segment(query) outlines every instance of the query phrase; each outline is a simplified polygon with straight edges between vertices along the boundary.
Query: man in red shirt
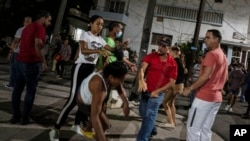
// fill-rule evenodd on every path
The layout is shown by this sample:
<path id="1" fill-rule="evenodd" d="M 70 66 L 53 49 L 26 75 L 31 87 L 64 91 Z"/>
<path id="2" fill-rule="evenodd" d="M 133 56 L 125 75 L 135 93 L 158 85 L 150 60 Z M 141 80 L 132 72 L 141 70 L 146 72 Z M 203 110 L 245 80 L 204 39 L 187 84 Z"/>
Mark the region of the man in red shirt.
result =
<path id="1" fill-rule="evenodd" d="M 187 141 L 211 141 L 212 131 L 211 133 L 211 128 L 215 119 L 217 113 L 220 107 L 222 100 L 222 93 L 221 95 L 222 90 L 227 78 L 227 59 L 224 53 L 220 47 L 221 34 L 218 30 L 212 29 L 207 31 L 206 36 L 204 41 L 207 47 L 208 51 L 206 54 L 204 59 L 202 60 L 200 74 L 197 80 L 190 86 L 184 89 L 183 95 L 188 95 L 192 90 L 196 90 L 196 95 L 191 107 L 189 111 L 187 125 Z"/>
<path id="2" fill-rule="evenodd" d="M 30 123 L 29 117 L 33 104 L 35 96 L 36 88 L 38 84 L 41 68 L 42 66 L 42 71 L 47 70 L 47 64 L 43 53 L 43 49 L 45 44 L 46 34 L 45 28 L 50 25 L 51 18 L 51 14 L 46 11 L 40 11 L 37 16 L 37 20 L 24 28 L 21 37 L 20 47 L 20 51 L 17 57 L 17 66 L 16 83 L 12 95 L 12 100 L 13 116 L 10 121 L 13 125 L 21 121 L 21 124 L 24 125 Z M 20 108 L 21 95 L 24 89 L 26 84 L 26 92 L 22 114 Z"/>
<path id="3" fill-rule="evenodd" d="M 158 51 L 147 55 L 142 59 L 141 67 L 138 74 L 139 81 L 138 92 L 142 92 L 141 97 L 139 108 L 140 115 L 142 120 L 141 128 L 137 136 L 137 141 L 148 141 L 152 131 L 153 131 L 159 107 L 163 100 L 165 91 L 174 85 L 177 75 L 177 65 L 174 59 L 167 53 L 171 45 L 171 41 L 165 37 L 159 41 Z"/>

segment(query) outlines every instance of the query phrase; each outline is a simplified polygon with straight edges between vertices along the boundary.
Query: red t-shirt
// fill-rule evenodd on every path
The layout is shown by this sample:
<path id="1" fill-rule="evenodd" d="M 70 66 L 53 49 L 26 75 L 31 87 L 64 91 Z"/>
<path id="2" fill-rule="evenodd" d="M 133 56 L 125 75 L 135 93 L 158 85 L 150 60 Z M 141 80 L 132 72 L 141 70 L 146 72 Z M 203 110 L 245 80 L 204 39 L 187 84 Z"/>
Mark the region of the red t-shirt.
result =
<path id="1" fill-rule="evenodd" d="M 169 55 L 168 56 L 166 60 L 167 61 L 161 61 L 159 55 L 156 53 L 152 53 L 147 55 L 141 60 L 144 62 L 148 63 L 148 67 L 146 71 L 146 81 L 148 90 L 146 91 L 151 92 L 167 84 L 170 80 L 170 78 L 175 79 L 176 81 L 177 75 L 177 65 L 174 59 Z"/>
<path id="2" fill-rule="evenodd" d="M 35 47 L 35 38 L 39 38 L 40 39 L 45 43 L 46 35 L 45 27 L 42 25 L 36 22 L 33 22 L 23 29 L 21 37 L 20 47 L 20 51 L 17 57 L 17 60 L 21 62 L 28 63 L 36 63 L 41 61 L 41 58 L 37 55 Z"/>
<path id="3" fill-rule="evenodd" d="M 227 78 L 227 72 L 228 68 L 227 63 L 227 59 L 223 52 L 220 48 L 218 48 L 208 52 L 202 62 L 201 66 L 200 75 L 204 72 L 203 71 L 204 67 L 213 67 L 214 69 L 214 70 L 210 78 L 204 85 L 199 88 L 197 92 L 196 97 L 202 100 L 208 101 L 211 102 L 222 102 L 222 91 Z"/>

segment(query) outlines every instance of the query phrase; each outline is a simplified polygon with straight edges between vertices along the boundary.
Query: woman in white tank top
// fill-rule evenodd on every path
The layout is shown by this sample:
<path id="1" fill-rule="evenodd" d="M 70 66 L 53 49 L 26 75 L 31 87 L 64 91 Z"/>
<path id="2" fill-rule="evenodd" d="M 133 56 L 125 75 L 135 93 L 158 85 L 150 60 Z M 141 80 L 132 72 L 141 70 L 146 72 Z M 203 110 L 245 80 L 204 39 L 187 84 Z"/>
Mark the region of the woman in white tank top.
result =
<path id="1" fill-rule="evenodd" d="M 85 135 L 92 132 L 92 127 L 94 128 L 95 134 L 94 136 L 93 134 L 88 137 L 92 138 L 96 138 L 94 139 L 99 140 L 105 141 L 106 139 L 105 134 L 104 136 L 104 131 L 110 127 L 110 124 L 107 117 L 103 111 L 103 104 L 108 96 L 107 97 L 107 93 L 110 89 L 112 87 L 116 88 L 122 99 L 124 104 L 123 105 L 123 111 L 125 116 L 129 116 L 129 111 L 128 102 L 125 95 L 125 91 L 122 86 L 122 84 L 128 71 L 126 65 L 122 62 L 118 61 L 109 64 L 105 66 L 102 72 L 94 72 L 87 77 L 87 78 L 83 80 L 77 94 L 77 102 L 79 110 L 90 116 L 89 122 L 88 122 L 86 128 L 80 131 Z"/>

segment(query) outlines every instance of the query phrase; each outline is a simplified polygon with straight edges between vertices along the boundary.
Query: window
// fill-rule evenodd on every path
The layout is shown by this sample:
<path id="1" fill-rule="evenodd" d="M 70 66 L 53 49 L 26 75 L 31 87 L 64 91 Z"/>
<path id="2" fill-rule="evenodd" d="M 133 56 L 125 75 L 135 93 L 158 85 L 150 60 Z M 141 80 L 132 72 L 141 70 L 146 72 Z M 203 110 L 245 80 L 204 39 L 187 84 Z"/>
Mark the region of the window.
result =
<path id="1" fill-rule="evenodd" d="M 164 17 L 163 19 L 163 17 L 158 17 L 157 15 L 157 20 L 155 21 L 162 22 L 163 22 Z"/>
<path id="2" fill-rule="evenodd" d="M 124 13 L 125 7 L 125 3 L 126 5 L 125 1 L 117 0 L 106 0 L 105 8 L 105 12 L 106 11 L 118 13 Z"/>
<path id="3" fill-rule="evenodd" d="M 158 41 L 161 39 L 163 38 L 161 37 L 167 37 L 172 40 L 173 35 L 172 37 L 172 35 L 162 34 L 157 33 L 153 33 L 152 35 L 151 44 L 154 45 L 158 45 Z"/>
<path id="4" fill-rule="evenodd" d="M 155 9 L 155 16 L 164 17 L 180 20 L 184 20 L 189 21 L 196 22 L 197 18 L 198 10 L 186 8 L 175 7 L 166 5 L 162 5 L 158 4 L 157 5 Z M 204 11 L 203 16 L 202 23 L 204 23 L 214 25 L 222 26 L 223 20 L 223 13 L 219 12 Z"/>
<path id="5" fill-rule="evenodd" d="M 239 63 L 240 62 L 241 52 L 241 48 L 239 47 L 233 47 L 232 58 L 231 63 Z"/>

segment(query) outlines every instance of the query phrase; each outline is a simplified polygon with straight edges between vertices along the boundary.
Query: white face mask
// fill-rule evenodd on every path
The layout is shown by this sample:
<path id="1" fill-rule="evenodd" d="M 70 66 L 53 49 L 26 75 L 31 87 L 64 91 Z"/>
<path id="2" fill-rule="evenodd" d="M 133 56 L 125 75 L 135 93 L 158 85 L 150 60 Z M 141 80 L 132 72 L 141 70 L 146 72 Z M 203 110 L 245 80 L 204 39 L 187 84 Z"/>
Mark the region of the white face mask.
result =
<path id="1" fill-rule="evenodd" d="M 116 38 L 120 38 L 122 35 L 122 31 L 120 31 L 116 34 Z"/>

